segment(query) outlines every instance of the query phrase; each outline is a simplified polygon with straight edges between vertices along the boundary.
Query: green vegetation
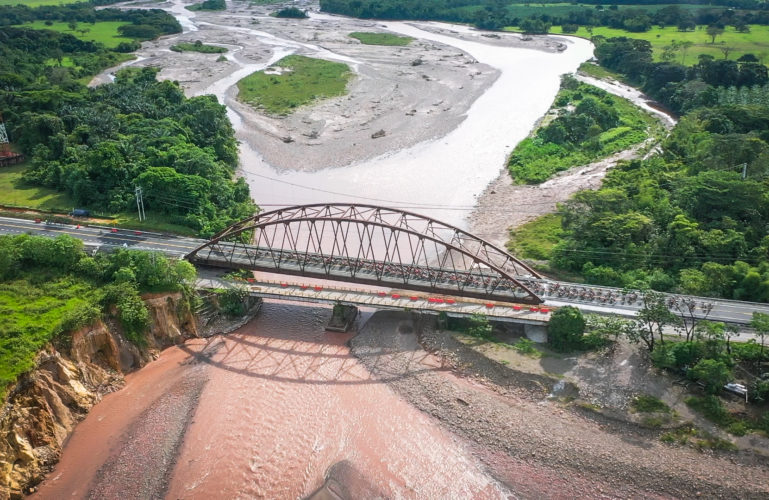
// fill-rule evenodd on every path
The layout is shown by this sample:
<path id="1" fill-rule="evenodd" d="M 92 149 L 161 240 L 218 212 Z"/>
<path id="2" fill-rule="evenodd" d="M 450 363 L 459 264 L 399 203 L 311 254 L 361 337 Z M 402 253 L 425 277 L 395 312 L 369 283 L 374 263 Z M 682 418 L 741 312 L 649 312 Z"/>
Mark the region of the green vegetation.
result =
<path id="1" fill-rule="evenodd" d="M 302 10 L 295 7 L 287 7 L 280 10 L 271 14 L 275 17 L 280 18 L 303 19 L 308 17 L 305 11 Z"/>
<path id="2" fill-rule="evenodd" d="M 245 314 L 245 300 L 249 293 L 246 287 L 233 286 L 225 289 L 217 289 L 213 291 L 217 296 L 220 311 L 229 317 L 237 317 Z"/>
<path id="3" fill-rule="evenodd" d="M 735 445 L 729 441 L 715 437 L 699 429 L 692 424 L 689 423 L 677 429 L 664 433 L 660 438 L 664 443 L 684 445 L 689 444 L 700 450 L 709 449 L 713 450 L 732 451 L 738 449 Z"/>
<path id="4" fill-rule="evenodd" d="M 18 26 L 25 27 L 30 24 L 38 28 L 71 34 L 89 41 L 93 39 L 102 42 L 107 46 L 111 46 L 115 35 L 113 28 L 117 23 L 117 34 L 130 40 L 120 49 L 121 43 L 116 44 L 116 51 L 129 52 L 137 47 L 132 40 L 149 40 L 161 35 L 181 32 L 181 26 L 171 15 L 159 9 L 123 10 L 111 8 L 95 9 L 94 3 L 109 3 L 97 0 L 93 3 L 86 2 L 57 6 L 44 6 L 32 9 L 24 5 L 0 5 L 0 27 Z M 61 49 L 66 52 L 70 44 L 66 43 L 62 46 L 48 45 L 47 50 Z M 34 50 L 41 50 L 40 46 L 34 46 Z"/>
<path id="5" fill-rule="evenodd" d="M 493 340 L 492 335 L 493 328 L 485 315 L 479 314 L 473 314 L 466 322 L 466 326 L 464 329 L 467 334 L 474 337 L 490 341 Z"/>
<path id="6" fill-rule="evenodd" d="M 438 20 L 473 24 L 478 28 L 496 30 L 514 26 L 527 33 L 548 33 L 553 25 L 561 25 L 563 33 L 575 33 L 582 29 L 589 33 L 600 27 L 608 27 L 635 33 L 645 33 L 657 27 L 673 26 L 682 31 L 693 31 L 699 25 L 733 26 L 737 31 L 748 31 L 753 24 L 769 24 L 769 16 L 763 4 L 752 0 L 722 0 L 716 5 L 672 5 L 668 4 L 650 5 L 620 1 L 607 7 L 603 5 L 584 5 L 555 2 L 544 4 L 531 4 L 517 0 L 513 2 L 489 2 L 481 0 L 433 0 L 428 3 L 416 0 L 321 0 L 320 5 L 323 11 L 363 18 Z"/>
<path id="7" fill-rule="evenodd" d="M 706 418 L 731 434 L 738 436 L 742 436 L 750 432 L 757 431 L 769 432 L 769 412 L 765 412 L 763 417 L 759 420 L 755 420 L 739 416 L 729 412 L 718 397 L 713 395 L 702 397 L 689 397 L 685 399 L 686 404 L 703 415 Z"/>
<path id="8" fill-rule="evenodd" d="M 764 64 L 769 63 L 769 26 L 751 25 L 748 32 L 739 32 L 733 27 L 726 27 L 723 34 L 718 36 L 714 44 L 703 25 L 691 31 L 681 31 L 672 26 L 663 28 L 653 27 L 648 32 L 634 33 L 625 30 L 606 27 L 595 27 L 591 29 L 592 34 L 583 26 L 574 35 L 590 38 L 598 36 L 609 38 L 623 36 L 647 41 L 651 44 L 654 61 L 675 61 L 687 66 L 693 65 L 698 62 L 700 55 L 709 55 L 716 59 L 725 58 L 723 50 L 727 49 L 728 59 L 736 59 L 748 53 L 757 54 Z M 553 33 L 562 33 L 562 29 L 553 29 Z"/>
<path id="9" fill-rule="evenodd" d="M 69 333 L 115 311 L 115 319 L 120 322 L 127 337 L 140 344 L 149 318 L 147 310 L 139 296 L 140 291 L 189 291 L 188 287 L 195 274 L 194 268 L 186 261 L 172 262 L 164 256 L 135 251 L 119 251 L 113 254 L 89 257 L 82 251 L 83 243 L 67 235 L 51 238 L 22 235 L 18 236 L 0 236 L 0 314 L 4 320 L 0 324 L 0 398 L 4 397 L 6 388 L 21 374 L 32 368 L 38 351 L 49 341 L 67 343 Z"/>
<path id="10" fill-rule="evenodd" d="M 388 33 L 358 32 L 349 33 L 349 36 L 358 40 L 363 44 L 372 45 L 399 46 L 404 46 L 409 44 L 414 38 L 403 36 L 399 36 Z"/>
<path id="11" fill-rule="evenodd" d="M 636 412 L 643 413 L 670 413 L 672 411 L 668 405 L 659 399 L 653 396 L 645 394 L 640 394 L 631 401 L 631 409 Z"/>
<path id="12" fill-rule="evenodd" d="M 561 90 L 556 97 L 552 111 L 557 117 L 540 127 L 533 136 L 523 140 L 515 149 L 509 158 L 509 170 L 517 183 L 541 183 L 557 172 L 571 167 L 588 163 L 626 149 L 645 140 L 653 127 L 659 127 L 655 119 L 626 100 L 612 95 L 598 88 L 579 82 L 571 76 L 563 76 Z"/>
<path id="13" fill-rule="evenodd" d="M 612 72 L 601 66 L 592 62 L 584 62 L 579 66 L 579 71 L 587 75 L 600 79 L 618 79 L 621 77 L 616 73 Z"/>
<path id="14" fill-rule="evenodd" d="M 27 184 L 22 177 L 27 168 L 26 163 L 12 166 L 0 168 L 0 205 L 47 210 L 57 210 L 64 211 L 71 210 L 75 205 L 73 200 L 64 193 L 48 188 Z"/>
<path id="15" fill-rule="evenodd" d="M 209 10 L 210 11 L 226 10 L 226 5 L 225 0 L 205 0 L 205 1 L 187 6 L 186 5 L 186 9 L 193 11 Z"/>
<path id="16" fill-rule="evenodd" d="M 239 93 L 238 98 L 242 101 L 273 114 L 288 114 L 298 107 L 318 99 L 343 95 L 346 90 L 346 85 L 352 74 L 346 64 L 333 62 L 296 55 L 292 55 L 282 59 L 272 68 L 254 73 L 238 82 Z"/>
<path id="17" fill-rule="evenodd" d="M 197 40 L 193 43 L 181 43 L 170 46 L 170 50 L 177 52 L 193 51 L 203 53 L 224 53 L 228 51 L 228 49 L 221 47 L 210 45 L 204 44 L 199 40 Z"/>
<path id="18" fill-rule="evenodd" d="M 535 359 L 541 358 L 543 355 L 543 353 L 537 349 L 534 342 L 526 338 L 521 338 L 514 344 L 512 346 L 515 350 L 522 354 Z"/>
<path id="19" fill-rule="evenodd" d="M 551 258 L 552 249 L 559 243 L 562 232 L 562 223 L 560 214 L 554 213 L 542 216 L 515 229 L 511 230 L 510 235 L 510 239 L 507 246 L 511 253 L 520 257 L 538 260 Z"/>
<path id="20" fill-rule="evenodd" d="M 572 306 L 566 306 L 558 309 L 552 313 L 550 321 L 548 325 L 548 344 L 556 351 L 561 352 L 565 352 L 579 348 L 585 331 L 586 323 L 580 310 Z"/>
<path id="21" fill-rule="evenodd" d="M 31 23 L 25 24 L 19 27 L 38 30 L 51 30 L 69 34 L 83 41 L 90 41 L 101 44 L 107 48 L 115 48 L 122 42 L 130 42 L 133 38 L 122 36 L 119 29 L 130 23 L 117 21 L 107 21 L 90 24 L 86 23 L 79 23 L 55 22 L 51 23 L 42 21 L 36 21 Z M 75 29 L 71 29 L 74 25 Z"/>
<path id="22" fill-rule="evenodd" d="M 19 139 L 15 143 L 31 159 L 20 180 L 11 175 L 3 176 L 8 182 L 27 187 L 36 186 L 64 192 L 68 198 L 57 200 L 68 205 L 89 208 L 98 214 L 134 214 L 134 189 L 137 184 L 143 188 L 145 205 L 150 221 L 142 227 L 184 226 L 202 235 L 213 234 L 235 220 L 252 214 L 255 209 L 244 180 L 232 181 L 238 153 L 233 131 L 223 108 L 212 95 L 187 99 L 175 83 L 155 81 L 156 68 L 121 70 L 115 82 L 90 90 L 60 77 L 48 84 L 58 92 L 25 92 L 22 78 L 17 92 L 0 94 L 0 99 L 13 100 L 14 105 L 4 112 L 11 137 Z M 15 203 L 42 208 L 60 208 L 52 201 L 44 207 L 39 202 L 51 192 L 30 190 L 19 193 L 27 198 Z M 29 79 L 46 71 L 44 66 L 24 65 L 35 56 L 19 53 L 20 69 L 28 68 Z M 43 60 L 49 52 L 43 51 L 39 57 Z M 30 34 L 47 32 L 25 31 Z"/>

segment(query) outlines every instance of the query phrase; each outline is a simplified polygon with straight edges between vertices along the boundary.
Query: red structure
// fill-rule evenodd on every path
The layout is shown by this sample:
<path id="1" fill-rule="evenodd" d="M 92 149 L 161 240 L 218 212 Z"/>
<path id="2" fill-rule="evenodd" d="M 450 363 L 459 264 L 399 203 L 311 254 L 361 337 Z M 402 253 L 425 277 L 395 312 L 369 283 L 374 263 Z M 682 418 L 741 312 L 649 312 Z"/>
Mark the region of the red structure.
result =
<path id="1" fill-rule="evenodd" d="M 24 156 L 18 153 L 13 152 L 10 147 L 10 143 L 6 129 L 2 118 L 2 114 L 0 114 L 0 166 L 6 166 L 20 163 L 24 160 Z"/>

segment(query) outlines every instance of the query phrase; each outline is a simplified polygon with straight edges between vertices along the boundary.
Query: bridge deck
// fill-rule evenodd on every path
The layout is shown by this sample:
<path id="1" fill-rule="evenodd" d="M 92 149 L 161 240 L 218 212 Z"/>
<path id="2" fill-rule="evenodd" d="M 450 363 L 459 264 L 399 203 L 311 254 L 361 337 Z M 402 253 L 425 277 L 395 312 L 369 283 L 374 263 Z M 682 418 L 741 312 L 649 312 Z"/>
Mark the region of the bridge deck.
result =
<path id="1" fill-rule="evenodd" d="M 389 291 L 389 292 L 287 281 L 253 280 L 239 280 L 235 282 L 228 280 L 207 278 L 198 280 L 198 288 L 225 288 L 235 286 L 245 286 L 252 295 L 268 298 L 275 298 L 309 302 L 363 306 L 370 306 L 378 309 L 415 310 L 437 313 L 443 312 L 450 316 L 461 317 L 482 314 L 496 321 L 503 321 L 544 325 L 550 320 L 551 308 L 519 304 L 432 295 L 409 291 Z"/>

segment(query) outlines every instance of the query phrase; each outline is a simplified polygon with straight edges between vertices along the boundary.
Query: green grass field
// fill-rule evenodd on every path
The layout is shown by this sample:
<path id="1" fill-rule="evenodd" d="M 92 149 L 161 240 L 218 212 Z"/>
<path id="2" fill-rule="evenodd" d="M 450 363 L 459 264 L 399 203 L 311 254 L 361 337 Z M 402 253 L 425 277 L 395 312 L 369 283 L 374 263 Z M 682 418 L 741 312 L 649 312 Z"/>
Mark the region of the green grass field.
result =
<path id="1" fill-rule="evenodd" d="M 262 71 L 256 72 L 239 81 L 238 86 L 239 90 L 238 99 L 248 104 L 274 114 L 288 114 L 297 108 L 318 99 L 343 95 L 346 91 L 346 84 L 353 75 L 346 64 L 311 58 L 303 56 L 293 55 L 279 60 L 275 66 L 284 70 L 279 74 L 273 74 Z"/>
<path id="2" fill-rule="evenodd" d="M 8 167 L 0 167 L 0 204 L 8 206 L 44 210 L 59 210 L 68 211 L 74 207 L 74 202 L 65 194 L 46 188 L 27 185 L 22 181 L 22 174 L 26 167 L 25 163 Z"/>
<path id="3" fill-rule="evenodd" d="M 25 279 L 0 284 L 0 316 L 3 320 L 0 324 L 0 397 L 4 397 L 6 388 L 17 379 L 19 375 L 33 368 L 35 356 L 40 349 L 57 334 L 62 324 L 78 310 L 90 303 L 93 290 L 88 284 L 69 278 L 47 279 L 42 276 L 32 282 Z"/>
<path id="4" fill-rule="evenodd" d="M 674 27 L 660 28 L 656 27 L 645 33 L 632 33 L 622 30 L 603 27 L 595 27 L 592 31 L 592 36 L 602 35 L 608 38 L 622 36 L 641 39 L 649 41 L 652 45 L 655 60 L 661 60 L 663 48 L 670 45 L 674 40 L 678 42 L 690 41 L 694 44 L 684 53 L 680 51 L 676 53 L 674 61 L 688 65 L 696 64 L 700 54 L 708 54 L 717 59 L 725 58 L 721 48 L 726 47 L 732 48 L 727 57 L 733 61 L 746 53 L 753 53 L 765 64 L 769 64 L 769 26 L 750 25 L 750 33 L 740 33 L 730 26 L 726 28 L 724 33 L 716 38 L 715 43 L 710 43 L 712 38 L 705 32 L 706 26 L 698 26 L 695 31 L 681 32 Z M 591 36 L 583 26 L 574 35 L 586 38 Z M 552 28 L 552 33 L 561 33 L 561 26 Z"/>
<path id="5" fill-rule="evenodd" d="M 414 39 L 410 37 L 404 37 L 386 33 L 360 32 L 354 32 L 349 34 L 349 36 L 358 40 L 363 44 L 372 45 L 401 46 L 407 45 Z"/>
<path id="6" fill-rule="evenodd" d="M 133 39 L 119 36 L 118 31 L 118 27 L 130 23 L 116 21 L 100 22 L 94 24 L 84 23 L 78 23 L 74 31 L 68 27 L 68 23 L 62 22 L 53 22 L 51 26 L 45 25 L 44 21 L 37 21 L 19 26 L 21 27 L 40 30 L 45 29 L 56 31 L 72 35 L 81 40 L 101 43 L 108 48 L 113 48 L 122 42 L 129 42 Z"/>

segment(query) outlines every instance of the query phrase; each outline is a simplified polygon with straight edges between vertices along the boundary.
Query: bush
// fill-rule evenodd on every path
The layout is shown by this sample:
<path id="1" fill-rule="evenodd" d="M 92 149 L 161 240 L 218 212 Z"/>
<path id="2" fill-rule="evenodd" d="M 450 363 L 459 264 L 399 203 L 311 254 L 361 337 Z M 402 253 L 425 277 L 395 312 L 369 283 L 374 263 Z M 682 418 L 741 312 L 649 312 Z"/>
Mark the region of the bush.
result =
<path id="1" fill-rule="evenodd" d="M 668 405 L 659 399 L 653 396 L 642 394 L 635 397 L 631 403 L 631 407 L 634 411 L 644 413 L 652 413 L 661 412 L 670 413 L 671 409 Z"/>
<path id="2" fill-rule="evenodd" d="M 215 290 L 218 297 L 220 311 L 224 314 L 230 317 L 237 317 L 245 314 L 245 300 L 248 294 L 248 290 L 244 287 L 233 287 L 231 288 Z"/>
<path id="3" fill-rule="evenodd" d="M 488 321 L 487 316 L 480 314 L 473 314 L 469 319 L 469 325 L 467 329 L 467 334 L 479 338 L 486 339 L 486 340 L 490 339 L 493 327 Z"/>
<path id="4" fill-rule="evenodd" d="M 732 376 L 731 369 L 724 362 L 711 359 L 702 359 L 689 371 L 689 375 L 693 378 L 702 382 L 705 384 L 705 391 L 710 394 L 718 394 L 726 383 L 730 380 Z"/>
<path id="5" fill-rule="evenodd" d="M 580 347 L 582 338 L 585 330 L 585 320 L 580 310 L 572 306 L 567 306 L 558 309 L 552 314 L 548 327 L 548 342 L 554 350 L 562 352 L 568 351 Z"/>
<path id="6" fill-rule="evenodd" d="M 696 397 L 689 397 L 684 400 L 688 406 L 701 413 L 709 420 L 723 428 L 728 428 L 734 421 L 732 416 L 723 405 L 720 399 L 717 396 L 709 395 L 702 398 Z"/>
<path id="7" fill-rule="evenodd" d="M 525 338 L 520 338 L 514 345 L 513 343 L 513 348 L 520 353 L 526 355 L 530 357 L 537 358 L 541 357 L 541 352 L 536 349 L 534 342 L 530 340 Z"/>
<path id="8" fill-rule="evenodd" d="M 290 18 L 303 19 L 308 17 L 306 12 L 294 7 L 288 7 L 290 8 L 285 8 L 278 11 L 274 14 L 274 17 L 283 18 Z"/>

